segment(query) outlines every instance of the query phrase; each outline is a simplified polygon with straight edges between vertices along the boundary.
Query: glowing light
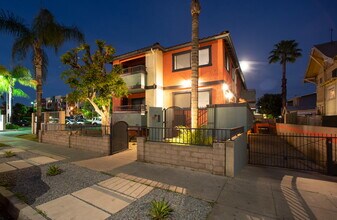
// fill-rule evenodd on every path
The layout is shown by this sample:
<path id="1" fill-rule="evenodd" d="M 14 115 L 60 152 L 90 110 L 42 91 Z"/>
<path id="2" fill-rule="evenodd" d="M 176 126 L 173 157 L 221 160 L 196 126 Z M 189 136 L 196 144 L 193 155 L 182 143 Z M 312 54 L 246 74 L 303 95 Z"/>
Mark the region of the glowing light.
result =
<path id="1" fill-rule="evenodd" d="M 191 87 L 191 80 L 183 80 L 182 82 L 182 86 L 185 87 Z"/>
<path id="2" fill-rule="evenodd" d="M 240 66 L 242 71 L 249 71 L 250 69 L 250 62 L 248 61 L 240 61 Z"/>
<path id="3" fill-rule="evenodd" d="M 225 97 L 229 100 L 231 100 L 233 97 L 233 93 L 229 92 L 225 94 Z"/>
<path id="4" fill-rule="evenodd" d="M 229 87 L 225 82 L 222 87 L 223 90 L 226 91 L 230 88 Z"/>

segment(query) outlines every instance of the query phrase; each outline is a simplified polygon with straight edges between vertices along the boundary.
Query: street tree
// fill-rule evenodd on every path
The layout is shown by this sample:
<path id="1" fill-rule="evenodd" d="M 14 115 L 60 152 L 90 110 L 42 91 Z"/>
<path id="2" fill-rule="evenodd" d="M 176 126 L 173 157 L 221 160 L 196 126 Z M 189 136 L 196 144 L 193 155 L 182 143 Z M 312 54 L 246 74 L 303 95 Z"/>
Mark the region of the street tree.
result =
<path id="1" fill-rule="evenodd" d="M 112 63 L 115 52 L 115 49 L 101 40 L 96 41 L 97 50 L 92 53 L 89 44 L 83 44 L 78 47 L 71 50 L 64 54 L 61 58 L 63 64 L 67 65 L 69 69 L 63 72 L 62 76 L 65 82 L 69 85 L 72 90 L 69 95 L 69 99 L 76 102 L 78 101 L 83 102 L 88 100 L 94 109 L 102 118 L 102 125 L 106 126 L 109 125 L 110 111 L 112 108 L 112 99 L 124 97 L 128 94 L 128 89 L 124 81 L 120 75 L 122 72 L 121 66 L 117 65 L 113 66 Z"/>
<path id="2" fill-rule="evenodd" d="M 42 114 L 42 88 L 43 82 L 46 78 L 47 71 L 48 59 L 45 49 L 48 48 L 54 48 L 55 52 L 63 45 L 63 43 L 69 40 L 76 40 L 82 42 L 84 38 L 83 34 L 74 26 L 65 26 L 58 23 L 50 11 L 46 9 L 41 9 L 38 14 L 34 19 L 32 24 L 28 27 L 24 22 L 24 20 L 11 13 L 3 11 L 0 11 L 0 31 L 16 36 L 12 50 L 12 54 L 13 58 L 24 59 L 31 50 L 32 54 L 32 58 L 34 67 L 35 79 L 37 83 L 36 95 L 37 109 L 36 113 L 37 117 L 37 136 L 41 128 Z"/>
<path id="3" fill-rule="evenodd" d="M 282 109 L 286 107 L 287 97 L 287 85 L 286 70 L 286 66 L 288 62 L 293 63 L 297 60 L 296 59 L 302 56 L 301 52 L 302 50 L 298 47 L 298 43 L 294 40 L 283 40 L 278 43 L 274 45 L 274 49 L 270 52 L 269 61 L 270 64 L 279 62 L 282 66 Z"/>
<path id="4" fill-rule="evenodd" d="M 192 0 L 191 3 L 192 26 L 192 40 L 191 61 L 191 68 L 192 72 L 191 79 L 191 126 L 192 128 L 196 128 L 198 124 L 198 90 L 199 68 L 199 34 L 199 15 L 201 11 L 200 3 L 199 0 Z"/>

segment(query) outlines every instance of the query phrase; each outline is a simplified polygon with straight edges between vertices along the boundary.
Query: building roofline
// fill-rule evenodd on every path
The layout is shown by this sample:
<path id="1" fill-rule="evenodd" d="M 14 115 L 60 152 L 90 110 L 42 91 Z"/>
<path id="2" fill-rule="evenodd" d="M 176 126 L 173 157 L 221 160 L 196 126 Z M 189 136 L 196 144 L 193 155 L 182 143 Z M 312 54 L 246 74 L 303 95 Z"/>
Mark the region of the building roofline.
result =
<path id="1" fill-rule="evenodd" d="M 239 72 L 240 77 L 245 89 L 247 89 L 247 87 L 237 56 L 237 54 L 234 47 L 232 39 L 231 39 L 229 31 L 223 31 L 221 33 L 199 39 L 199 44 L 219 39 L 224 39 L 226 45 L 228 49 L 229 47 L 229 51 L 234 63 L 234 69 L 235 67 L 237 72 L 238 70 Z M 164 47 L 159 43 L 158 42 L 146 47 L 122 54 L 118 55 L 114 57 L 114 60 L 126 59 L 146 52 L 151 50 L 152 49 L 158 49 L 164 52 L 179 49 L 184 47 L 191 46 L 191 41 L 183 43 L 167 47 Z"/>

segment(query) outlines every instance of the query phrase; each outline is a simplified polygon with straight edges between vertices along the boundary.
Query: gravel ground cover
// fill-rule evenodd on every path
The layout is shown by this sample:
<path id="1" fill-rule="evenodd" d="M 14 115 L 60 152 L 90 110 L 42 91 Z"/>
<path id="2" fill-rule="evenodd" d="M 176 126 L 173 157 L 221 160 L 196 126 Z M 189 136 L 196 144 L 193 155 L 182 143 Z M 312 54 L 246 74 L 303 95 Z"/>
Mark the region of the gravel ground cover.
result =
<path id="1" fill-rule="evenodd" d="M 28 159 L 34 157 L 41 156 L 39 155 L 31 152 L 25 151 L 21 152 L 14 152 L 16 155 L 12 157 L 6 158 L 5 155 L 0 155 L 0 163 L 3 163 L 17 160 Z M 10 148 L 5 148 L 5 151 L 9 151 L 12 149 Z M 2 147 L 1 150 L 3 149 Z"/>
<path id="2" fill-rule="evenodd" d="M 52 176 L 47 176 L 46 173 L 51 164 L 40 166 L 35 166 L 23 169 L 0 174 L 0 179 L 7 188 L 28 204 L 34 207 L 65 195 L 90 186 L 112 177 L 107 175 L 68 163 L 56 162 L 51 165 L 58 165 L 63 171 L 60 175 Z"/>
<path id="3" fill-rule="evenodd" d="M 156 200 L 161 200 L 164 198 L 165 201 L 168 201 L 173 211 L 170 219 L 180 219 L 189 220 L 202 219 L 206 219 L 212 208 L 211 204 L 202 200 L 196 199 L 192 197 L 172 192 L 159 189 L 154 189 L 153 191 L 139 199 L 117 213 L 111 216 L 109 219 L 131 219 L 129 220 L 138 219 L 151 219 L 148 215 L 151 205 L 151 201 Z"/>

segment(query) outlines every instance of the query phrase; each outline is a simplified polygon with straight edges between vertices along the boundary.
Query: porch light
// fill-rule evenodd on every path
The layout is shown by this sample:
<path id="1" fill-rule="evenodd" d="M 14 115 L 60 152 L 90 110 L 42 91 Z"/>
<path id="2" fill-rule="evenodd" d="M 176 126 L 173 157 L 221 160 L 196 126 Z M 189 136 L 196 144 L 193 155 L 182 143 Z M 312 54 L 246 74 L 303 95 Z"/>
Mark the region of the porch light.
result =
<path id="1" fill-rule="evenodd" d="M 228 91 L 227 93 L 226 91 L 225 97 L 229 100 L 231 100 L 233 97 L 234 96 L 232 92 Z"/>
<path id="2" fill-rule="evenodd" d="M 182 82 L 182 86 L 185 87 L 191 87 L 191 80 L 183 80 Z"/>
<path id="3" fill-rule="evenodd" d="M 222 87 L 223 91 L 225 92 L 229 90 L 229 88 L 228 84 L 224 83 Z"/>

